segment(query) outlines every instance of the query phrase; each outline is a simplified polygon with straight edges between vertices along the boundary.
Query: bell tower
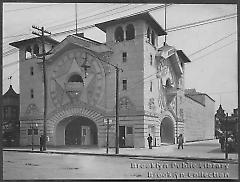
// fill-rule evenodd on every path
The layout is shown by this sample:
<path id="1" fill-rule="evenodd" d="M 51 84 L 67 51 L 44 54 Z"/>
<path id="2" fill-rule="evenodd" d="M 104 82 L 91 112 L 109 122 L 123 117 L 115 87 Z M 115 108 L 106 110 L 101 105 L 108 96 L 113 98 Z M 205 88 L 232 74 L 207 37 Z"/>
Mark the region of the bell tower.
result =
<path id="1" fill-rule="evenodd" d="M 113 53 L 111 59 L 111 63 L 118 66 L 124 70 L 120 75 L 119 83 L 119 87 L 120 101 L 123 96 L 129 97 L 130 102 L 132 102 L 142 113 L 145 109 L 144 103 L 145 95 L 145 91 L 146 87 L 145 82 L 142 82 L 149 73 L 154 70 L 154 59 L 158 45 L 158 36 L 162 36 L 166 34 L 166 33 L 158 23 L 154 19 L 149 13 L 144 13 L 135 15 L 131 16 L 128 16 L 95 25 L 100 29 L 106 33 L 106 45 L 112 49 Z M 112 85 L 108 89 L 112 93 L 114 93 L 115 89 Z M 114 102 L 107 104 L 113 106 Z M 114 82 L 114 78 L 110 83 Z M 126 108 L 129 106 L 125 106 Z"/>

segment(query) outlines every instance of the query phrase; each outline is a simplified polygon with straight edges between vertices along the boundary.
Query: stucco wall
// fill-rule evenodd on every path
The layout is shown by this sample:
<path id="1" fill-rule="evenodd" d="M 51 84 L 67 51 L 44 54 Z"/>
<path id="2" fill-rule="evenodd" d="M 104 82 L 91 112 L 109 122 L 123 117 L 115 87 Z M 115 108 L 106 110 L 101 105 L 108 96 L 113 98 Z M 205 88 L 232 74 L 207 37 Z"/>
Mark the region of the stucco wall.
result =
<path id="1" fill-rule="evenodd" d="M 205 97 L 205 106 L 204 106 L 193 100 L 187 97 L 185 97 L 184 102 L 184 136 L 186 141 L 193 141 L 200 140 L 213 139 L 214 137 L 214 102 L 206 96 Z"/>

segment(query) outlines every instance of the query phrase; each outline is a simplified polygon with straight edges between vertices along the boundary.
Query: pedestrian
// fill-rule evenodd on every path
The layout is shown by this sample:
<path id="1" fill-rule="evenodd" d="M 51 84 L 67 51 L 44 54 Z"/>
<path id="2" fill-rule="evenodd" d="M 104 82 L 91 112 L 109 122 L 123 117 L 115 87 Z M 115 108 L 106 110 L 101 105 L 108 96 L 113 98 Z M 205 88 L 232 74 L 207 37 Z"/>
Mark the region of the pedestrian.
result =
<path id="1" fill-rule="evenodd" d="M 43 151 L 44 137 L 44 135 L 41 135 L 40 138 L 40 151 Z"/>
<path id="2" fill-rule="evenodd" d="M 219 138 L 219 142 L 221 147 L 222 152 L 224 149 L 225 138 L 223 134 L 221 134 Z"/>
<path id="3" fill-rule="evenodd" d="M 122 147 L 125 147 L 125 137 L 123 135 L 122 140 Z"/>
<path id="4" fill-rule="evenodd" d="M 178 137 L 178 148 L 179 150 L 181 146 L 182 150 L 183 148 L 184 139 L 182 134 L 181 133 Z"/>
<path id="5" fill-rule="evenodd" d="M 149 133 L 148 139 L 147 137 L 149 148 L 150 149 L 152 149 L 152 140 L 153 140 L 151 135 Z"/>

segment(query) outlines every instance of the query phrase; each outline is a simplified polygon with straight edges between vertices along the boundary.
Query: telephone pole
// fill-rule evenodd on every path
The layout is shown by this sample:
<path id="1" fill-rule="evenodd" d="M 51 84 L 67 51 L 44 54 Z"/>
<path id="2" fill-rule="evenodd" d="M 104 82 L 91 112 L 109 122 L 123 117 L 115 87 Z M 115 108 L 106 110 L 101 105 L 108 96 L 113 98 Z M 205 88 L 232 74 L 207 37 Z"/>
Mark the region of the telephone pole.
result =
<path id="1" fill-rule="evenodd" d="M 118 154 L 119 154 L 119 106 L 118 108 L 119 102 L 119 70 L 120 70 L 116 65 L 115 69 L 116 73 L 116 136 L 115 141 L 116 139 L 115 143 L 116 147 L 115 145 L 115 153 Z"/>
<path id="2" fill-rule="evenodd" d="M 42 56 L 43 64 L 43 77 L 44 93 L 44 115 L 43 132 L 44 139 L 43 146 L 43 151 L 46 151 L 46 138 L 47 140 L 46 131 L 46 122 L 47 106 L 47 84 L 46 75 L 45 60 L 45 56 L 47 55 L 45 51 L 45 35 L 44 35 L 45 33 L 50 35 L 51 33 L 45 30 L 44 31 L 44 27 L 38 28 L 40 27 L 33 26 L 31 27 L 37 30 L 41 32 L 40 33 L 32 32 L 34 34 L 40 37 L 42 42 L 42 54 L 38 55 L 41 56 Z"/>

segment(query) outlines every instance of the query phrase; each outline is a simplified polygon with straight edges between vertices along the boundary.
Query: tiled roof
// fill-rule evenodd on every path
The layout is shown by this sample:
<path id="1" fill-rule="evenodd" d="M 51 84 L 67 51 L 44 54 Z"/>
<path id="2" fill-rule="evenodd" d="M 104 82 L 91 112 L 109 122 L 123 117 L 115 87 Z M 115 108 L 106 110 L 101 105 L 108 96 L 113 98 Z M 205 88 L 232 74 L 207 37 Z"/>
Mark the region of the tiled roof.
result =
<path id="1" fill-rule="evenodd" d="M 5 96 L 17 96 L 20 94 L 17 94 L 13 89 L 11 84 L 8 90 L 4 95 Z"/>

